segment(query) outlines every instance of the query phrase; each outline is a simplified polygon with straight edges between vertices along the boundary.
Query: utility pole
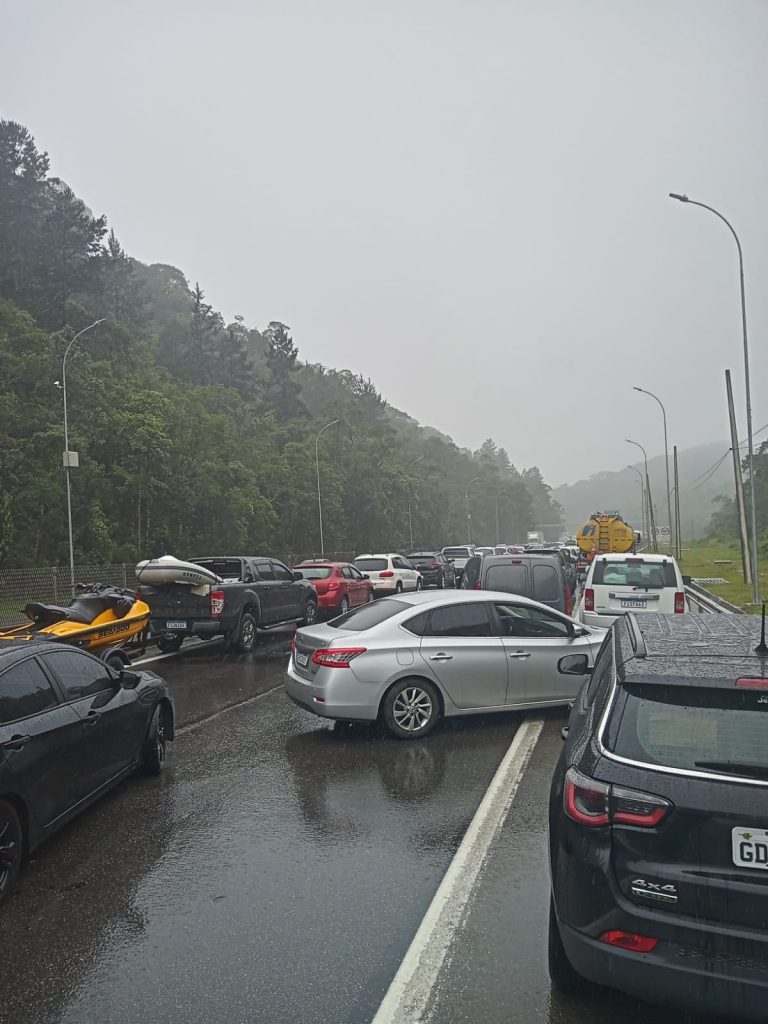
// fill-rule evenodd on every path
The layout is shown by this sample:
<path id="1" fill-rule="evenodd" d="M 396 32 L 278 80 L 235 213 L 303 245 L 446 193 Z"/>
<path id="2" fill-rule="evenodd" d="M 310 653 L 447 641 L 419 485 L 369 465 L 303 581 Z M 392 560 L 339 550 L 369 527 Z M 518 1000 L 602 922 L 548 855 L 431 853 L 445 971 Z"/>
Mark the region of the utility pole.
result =
<path id="1" fill-rule="evenodd" d="M 743 578 L 746 585 L 753 584 L 751 560 L 750 560 L 741 463 L 730 370 L 726 369 L 725 373 L 728 409 L 731 439 L 731 448 L 735 479 L 735 491 L 740 540 Z"/>
<path id="2" fill-rule="evenodd" d="M 673 449 L 674 494 L 675 494 L 674 506 L 675 522 L 675 548 L 676 558 L 680 563 L 682 555 L 681 526 L 680 507 L 680 493 L 679 484 L 677 447 L 676 444 Z"/>
<path id="3" fill-rule="evenodd" d="M 477 476 L 468 482 L 465 496 L 466 510 L 467 532 L 468 544 L 471 544 L 471 514 L 469 504 L 469 490 L 472 484 L 480 479 L 480 476 Z"/>
<path id="4" fill-rule="evenodd" d="M 319 530 L 320 550 L 321 558 L 324 558 L 324 542 L 322 513 L 321 492 L 320 466 L 319 461 L 319 442 L 320 438 L 325 431 L 341 421 L 338 418 L 328 423 L 317 433 L 315 446 L 316 452 L 316 468 L 317 490 Z"/>

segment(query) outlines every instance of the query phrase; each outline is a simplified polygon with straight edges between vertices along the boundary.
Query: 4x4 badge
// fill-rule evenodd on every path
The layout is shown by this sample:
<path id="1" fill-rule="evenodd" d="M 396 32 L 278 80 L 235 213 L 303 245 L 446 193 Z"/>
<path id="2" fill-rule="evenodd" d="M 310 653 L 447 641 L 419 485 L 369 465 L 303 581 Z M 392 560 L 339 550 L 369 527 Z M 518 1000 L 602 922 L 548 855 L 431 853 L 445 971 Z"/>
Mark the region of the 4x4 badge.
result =
<path id="1" fill-rule="evenodd" d="M 631 881 L 631 892 L 634 896 L 658 902 L 672 903 L 676 903 L 678 900 L 677 890 L 675 885 L 670 883 L 662 884 L 639 878 Z"/>

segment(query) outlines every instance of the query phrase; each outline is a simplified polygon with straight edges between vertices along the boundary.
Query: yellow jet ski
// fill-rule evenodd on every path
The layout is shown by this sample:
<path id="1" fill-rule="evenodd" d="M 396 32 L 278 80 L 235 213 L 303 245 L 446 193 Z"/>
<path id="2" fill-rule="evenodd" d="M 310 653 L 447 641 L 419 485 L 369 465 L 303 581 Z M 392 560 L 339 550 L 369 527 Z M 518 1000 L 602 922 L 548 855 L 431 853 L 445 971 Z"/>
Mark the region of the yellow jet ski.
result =
<path id="1" fill-rule="evenodd" d="M 32 640 L 49 639 L 56 642 L 69 643 L 87 650 L 118 668 L 128 663 L 129 659 L 121 647 L 129 641 L 139 640 L 147 628 L 151 609 L 131 591 L 108 584 L 76 584 L 76 596 L 68 607 L 33 602 L 26 605 L 24 611 L 30 622 L 0 632 L 0 640 Z"/>

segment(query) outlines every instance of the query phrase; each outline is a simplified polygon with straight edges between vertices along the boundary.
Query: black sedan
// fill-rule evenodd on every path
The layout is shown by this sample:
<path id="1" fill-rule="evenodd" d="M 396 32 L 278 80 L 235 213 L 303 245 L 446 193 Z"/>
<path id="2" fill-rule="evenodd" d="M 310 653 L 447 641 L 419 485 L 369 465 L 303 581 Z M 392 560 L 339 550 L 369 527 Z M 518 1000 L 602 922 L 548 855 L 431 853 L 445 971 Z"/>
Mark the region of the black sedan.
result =
<path id="1" fill-rule="evenodd" d="M 164 767 L 167 741 L 174 739 L 174 705 L 166 683 L 151 672 L 126 670 L 119 672 L 85 652 L 59 643 L 28 642 L 4 642 L 0 648 L 0 901 L 14 887 L 24 853 L 30 852 L 45 838 L 136 769 L 158 775 Z"/>

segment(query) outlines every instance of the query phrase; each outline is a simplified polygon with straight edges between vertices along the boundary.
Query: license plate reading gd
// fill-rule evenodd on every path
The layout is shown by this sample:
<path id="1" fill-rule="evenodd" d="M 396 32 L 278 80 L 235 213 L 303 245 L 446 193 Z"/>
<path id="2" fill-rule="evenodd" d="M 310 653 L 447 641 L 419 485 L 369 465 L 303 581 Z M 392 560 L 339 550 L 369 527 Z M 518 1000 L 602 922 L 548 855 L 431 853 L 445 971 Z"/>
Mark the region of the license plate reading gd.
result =
<path id="1" fill-rule="evenodd" d="M 768 870 L 768 830 L 761 828 L 737 827 L 732 829 L 732 851 L 733 863 L 738 866 L 746 868 Z"/>

